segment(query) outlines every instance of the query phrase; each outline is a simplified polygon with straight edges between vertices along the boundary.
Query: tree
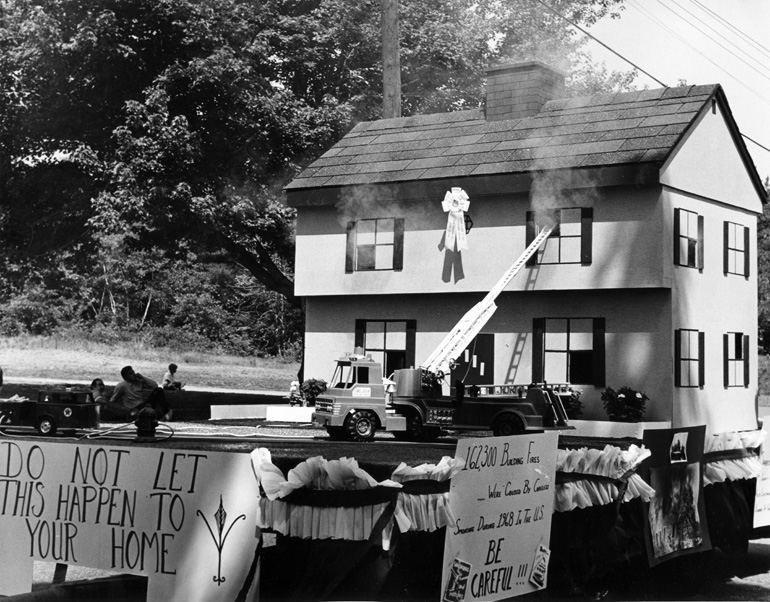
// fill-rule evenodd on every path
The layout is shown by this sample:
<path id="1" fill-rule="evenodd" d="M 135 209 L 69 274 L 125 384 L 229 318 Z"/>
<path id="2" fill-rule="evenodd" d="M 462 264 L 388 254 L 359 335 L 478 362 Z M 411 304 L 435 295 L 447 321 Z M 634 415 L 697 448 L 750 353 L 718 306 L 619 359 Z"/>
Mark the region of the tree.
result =
<path id="1" fill-rule="evenodd" d="M 283 203 L 282 186 L 359 120 L 379 118 L 381 91 L 379 0 L 266 0 L 257 4 L 238 0 L 0 0 L 0 194 L 3 200 L 0 222 L 3 249 L 8 255 L 43 261 L 72 248 L 72 261 L 86 271 L 95 269 L 105 234 L 129 264 L 158 248 L 168 260 L 196 261 L 214 258 L 240 265 L 256 279 L 294 304 L 292 210 Z M 504 60 L 541 59 L 565 69 L 582 42 L 566 22 L 532 0 L 401 0 L 403 111 L 405 115 L 479 106 L 482 101 L 484 67 Z M 589 24 L 620 7 L 621 0 L 553 0 L 550 4 L 576 22 Z"/>
<path id="2" fill-rule="evenodd" d="M 766 354 L 770 352 L 770 210 L 766 204 L 763 209 L 763 214 L 758 217 L 757 244 L 759 315 L 758 333 L 760 346 Z M 770 200 L 770 177 L 766 177 L 764 184 L 765 192 Z"/>

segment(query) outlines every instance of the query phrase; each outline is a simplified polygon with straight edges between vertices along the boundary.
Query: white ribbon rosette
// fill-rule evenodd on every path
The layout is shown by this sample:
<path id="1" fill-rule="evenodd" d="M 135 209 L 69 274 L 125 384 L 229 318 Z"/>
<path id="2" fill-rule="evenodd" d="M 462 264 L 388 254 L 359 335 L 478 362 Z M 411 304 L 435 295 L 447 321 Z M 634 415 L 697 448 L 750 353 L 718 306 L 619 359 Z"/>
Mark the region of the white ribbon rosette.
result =
<path id="1" fill-rule="evenodd" d="M 470 204 L 468 195 L 462 188 L 456 187 L 452 187 L 445 195 L 442 205 L 443 211 L 448 213 L 448 219 L 446 229 L 445 243 L 447 248 L 453 251 L 459 251 L 468 248 L 465 226 L 464 212 L 468 210 Z"/>

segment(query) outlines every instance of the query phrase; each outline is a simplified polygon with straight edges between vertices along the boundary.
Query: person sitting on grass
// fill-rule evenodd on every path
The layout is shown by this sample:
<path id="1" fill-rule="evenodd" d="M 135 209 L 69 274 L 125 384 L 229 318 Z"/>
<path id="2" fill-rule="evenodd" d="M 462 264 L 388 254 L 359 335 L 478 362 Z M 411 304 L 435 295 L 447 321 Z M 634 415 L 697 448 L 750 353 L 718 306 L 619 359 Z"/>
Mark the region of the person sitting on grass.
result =
<path id="1" fill-rule="evenodd" d="M 163 389 L 170 390 L 179 390 L 185 385 L 176 379 L 176 374 L 178 367 L 175 363 L 171 363 L 168 367 L 168 371 L 164 375 L 162 382 Z"/>
<path id="2" fill-rule="evenodd" d="M 133 420 L 142 408 L 149 406 L 153 408 L 159 418 L 165 417 L 169 410 L 169 406 L 162 389 L 155 381 L 135 372 L 131 366 L 125 366 L 121 371 L 122 381 L 116 386 L 109 403 L 115 408 L 120 408 L 119 414 L 123 417 Z"/>

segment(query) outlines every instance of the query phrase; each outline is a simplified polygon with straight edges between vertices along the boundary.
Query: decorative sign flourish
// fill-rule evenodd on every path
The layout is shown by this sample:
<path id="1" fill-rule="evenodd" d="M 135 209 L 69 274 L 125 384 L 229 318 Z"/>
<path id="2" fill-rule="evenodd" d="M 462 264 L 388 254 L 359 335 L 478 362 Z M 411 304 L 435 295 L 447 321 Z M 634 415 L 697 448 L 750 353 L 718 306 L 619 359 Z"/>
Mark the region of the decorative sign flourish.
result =
<path id="1" fill-rule="evenodd" d="M 258 492 L 248 455 L 175 449 L 27 441 L 0 441 L 0 532 L 4 533 L 0 547 L 0 594 L 11 595 L 31 590 L 33 560 L 51 561 L 149 576 L 147 601 L 207 601 L 215 599 L 234 599 L 249 578 L 249 565 L 257 546 L 254 527 Z M 216 508 L 214 530 L 203 515 L 206 509 Z M 223 499 L 237 516 L 228 526 Z M 205 520 L 191 520 L 198 515 Z"/>
<path id="2" fill-rule="evenodd" d="M 444 553 L 442 583 L 442 602 L 461 602 L 465 600 L 495 600 L 537 591 L 546 587 L 551 523 L 554 502 L 555 468 L 558 434 L 551 432 L 543 434 L 465 439 L 458 441 L 456 456 L 466 459 L 465 468 L 451 479 L 450 504 L 456 520 L 454 528 L 448 526 Z"/>

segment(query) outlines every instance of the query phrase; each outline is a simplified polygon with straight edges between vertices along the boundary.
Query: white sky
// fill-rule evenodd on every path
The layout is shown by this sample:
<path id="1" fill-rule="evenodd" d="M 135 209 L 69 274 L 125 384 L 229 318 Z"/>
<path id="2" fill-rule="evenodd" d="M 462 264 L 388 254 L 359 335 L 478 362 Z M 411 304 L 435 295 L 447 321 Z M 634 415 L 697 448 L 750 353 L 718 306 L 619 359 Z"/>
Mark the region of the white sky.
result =
<path id="1" fill-rule="evenodd" d="M 605 44 L 666 85 L 675 87 L 681 79 L 688 84 L 721 84 L 741 133 L 770 149 L 770 35 L 770 0 L 625 0 L 625 8 L 620 19 L 605 19 L 587 31 Z M 606 62 L 608 69 L 630 70 L 631 66 L 594 41 L 590 41 L 588 46 L 595 59 Z M 744 139 L 762 180 L 770 175 L 770 152 Z M 634 84 L 638 87 L 657 88 L 661 85 L 641 72 Z"/>

